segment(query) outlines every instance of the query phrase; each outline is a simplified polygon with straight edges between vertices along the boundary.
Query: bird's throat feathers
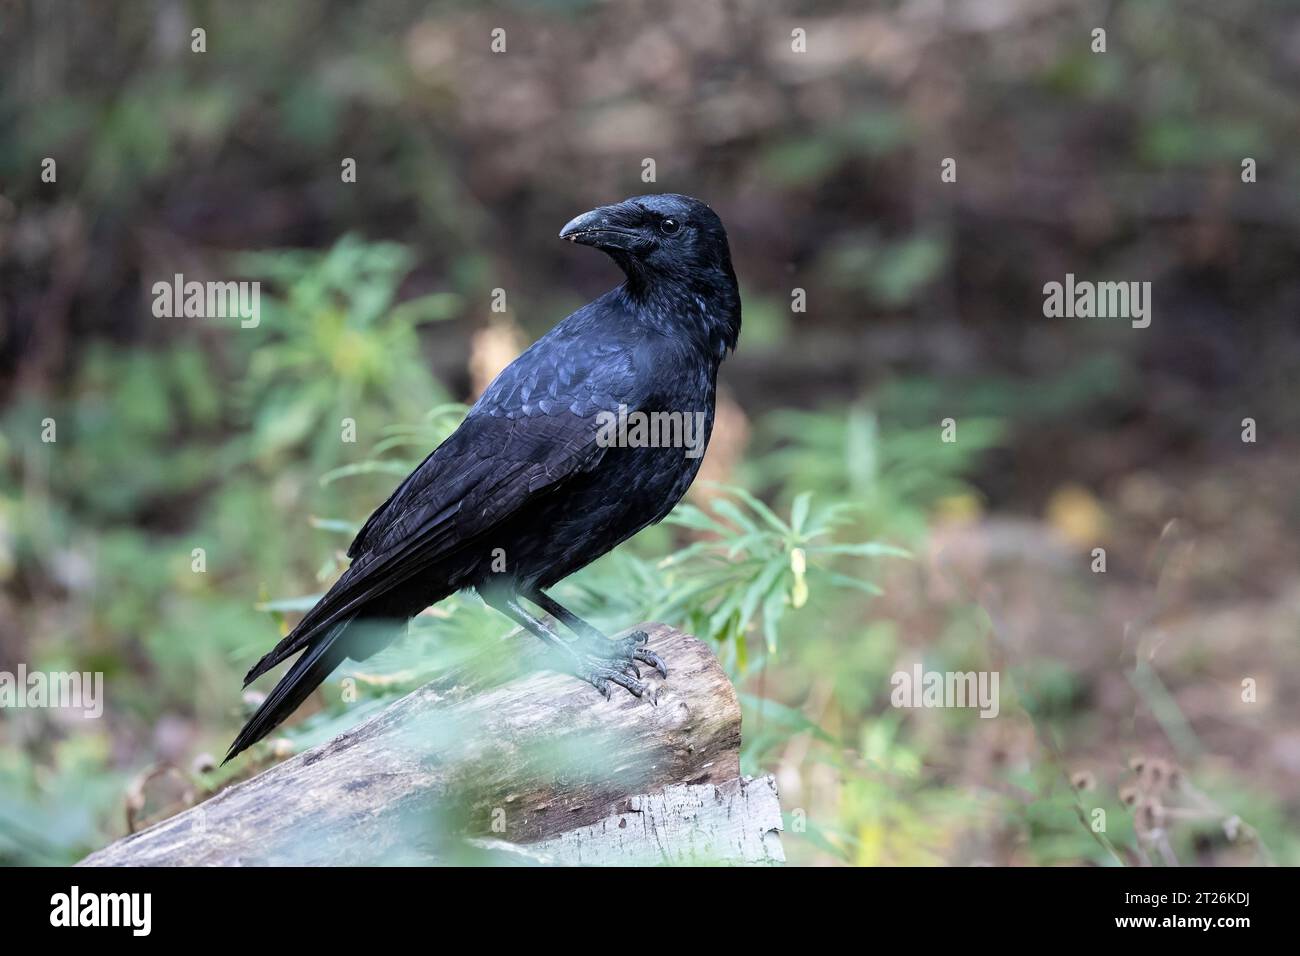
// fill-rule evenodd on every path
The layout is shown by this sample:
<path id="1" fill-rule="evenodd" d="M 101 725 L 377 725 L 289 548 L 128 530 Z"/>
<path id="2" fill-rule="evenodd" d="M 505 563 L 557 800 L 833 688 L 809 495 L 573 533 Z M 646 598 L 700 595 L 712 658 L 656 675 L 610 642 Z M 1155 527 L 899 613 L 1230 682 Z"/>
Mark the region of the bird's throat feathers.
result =
<path id="1" fill-rule="evenodd" d="M 628 305 L 628 310 L 659 332 L 674 337 L 688 337 L 706 354 L 719 363 L 736 347 L 741 327 L 741 302 L 737 282 L 730 263 L 726 262 L 719 267 L 683 278 L 661 274 L 649 277 L 632 274 L 615 292 Z"/>

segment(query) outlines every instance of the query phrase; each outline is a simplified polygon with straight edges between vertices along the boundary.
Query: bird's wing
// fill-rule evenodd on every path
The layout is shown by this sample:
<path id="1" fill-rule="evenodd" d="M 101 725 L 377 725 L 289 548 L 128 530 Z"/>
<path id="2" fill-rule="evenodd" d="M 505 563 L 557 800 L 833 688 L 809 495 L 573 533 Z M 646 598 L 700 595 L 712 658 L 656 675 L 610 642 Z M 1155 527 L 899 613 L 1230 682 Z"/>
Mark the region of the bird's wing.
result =
<path id="1" fill-rule="evenodd" d="M 570 348 L 562 338 L 537 351 L 545 337 L 497 378 L 458 429 L 423 462 L 367 521 L 349 550 L 355 561 L 285 638 L 247 673 L 246 684 L 309 644 L 317 636 L 359 612 L 367 604 L 451 554 L 490 540 L 492 531 L 538 497 L 556 491 L 568 478 L 596 468 L 607 449 L 598 443 L 599 412 L 638 407 L 636 382 L 644 381 L 645 358 L 614 338 L 597 347 Z"/>
<path id="2" fill-rule="evenodd" d="M 490 537 L 490 532 L 538 496 L 554 490 L 572 475 L 594 468 L 606 449 L 596 443 L 596 417 L 582 418 L 567 411 L 512 419 L 480 415 L 468 419 L 404 482 L 405 494 L 397 495 L 368 521 L 363 552 L 289 634 L 247 673 L 246 684 L 311 643 L 314 637 L 356 614 L 362 607 L 458 550 L 465 550 Z"/>
<path id="3" fill-rule="evenodd" d="M 564 415 L 590 420 L 600 411 L 616 412 L 619 405 L 633 403 L 634 386 L 645 363 L 638 360 L 634 344 L 616 334 L 594 344 L 561 325 L 528 349 L 490 384 L 459 431 L 433 451 L 369 517 L 349 547 L 348 557 L 356 559 L 374 547 L 392 525 L 399 523 L 415 501 L 424 500 L 430 487 L 445 486 L 462 450 L 452 440 L 461 437 L 477 443 L 478 450 L 494 456 L 498 451 L 490 422 L 472 428 L 469 423 L 481 418 L 527 420 L 539 439 L 556 430 L 573 433 L 572 423 L 561 420 L 549 424 L 540 420 Z M 532 453 L 532 448 L 520 447 L 521 452 Z M 582 310 L 572 318 L 583 317 Z M 469 426 L 469 434 L 461 434 Z"/>

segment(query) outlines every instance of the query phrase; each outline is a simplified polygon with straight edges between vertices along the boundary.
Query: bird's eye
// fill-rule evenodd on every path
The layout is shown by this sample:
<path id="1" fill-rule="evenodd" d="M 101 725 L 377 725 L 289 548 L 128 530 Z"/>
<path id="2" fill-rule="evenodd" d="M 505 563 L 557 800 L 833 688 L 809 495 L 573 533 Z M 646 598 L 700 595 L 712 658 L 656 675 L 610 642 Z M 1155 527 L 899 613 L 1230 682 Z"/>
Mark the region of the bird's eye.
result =
<path id="1" fill-rule="evenodd" d="M 666 236 L 671 236 L 677 233 L 681 227 L 677 220 L 670 218 L 665 218 L 659 224 L 659 231 Z"/>

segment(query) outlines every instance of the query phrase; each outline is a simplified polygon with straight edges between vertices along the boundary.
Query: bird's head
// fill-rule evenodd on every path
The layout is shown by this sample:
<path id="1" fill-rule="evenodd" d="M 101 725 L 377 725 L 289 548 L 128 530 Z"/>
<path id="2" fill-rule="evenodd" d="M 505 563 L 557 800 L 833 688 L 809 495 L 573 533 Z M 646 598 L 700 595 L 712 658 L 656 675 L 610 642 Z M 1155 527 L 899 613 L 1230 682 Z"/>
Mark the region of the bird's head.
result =
<path id="1" fill-rule="evenodd" d="M 647 278 L 653 275 L 682 278 L 713 272 L 732 273 L 726 232 L 718 216 L 703 202 L 687 196 L 675 194 L 656 194 L 630 198 L 618 203 L 594 209 L 571 220 L 560 232 L 560 238 L 604 250 L 616 261 L 630 279 Z"/>
<path id="2" fill-rule="evenodd" d="M 680 194 L 656 194 L 630 198 L 615 204 L 596 208 L 571 220 L 559 234 L 563 239 L 601 249 L 612 257 L 628 278 L 622 290 L 638 303 L 639 312 L 647 321 L 660 323 L 667 331 L 686 331 L 719 358 L 735 347 L 741 325 L 741 306 L 737 282 L 731 263 L 726 232 L 718 216 L 703 202 Z"/>

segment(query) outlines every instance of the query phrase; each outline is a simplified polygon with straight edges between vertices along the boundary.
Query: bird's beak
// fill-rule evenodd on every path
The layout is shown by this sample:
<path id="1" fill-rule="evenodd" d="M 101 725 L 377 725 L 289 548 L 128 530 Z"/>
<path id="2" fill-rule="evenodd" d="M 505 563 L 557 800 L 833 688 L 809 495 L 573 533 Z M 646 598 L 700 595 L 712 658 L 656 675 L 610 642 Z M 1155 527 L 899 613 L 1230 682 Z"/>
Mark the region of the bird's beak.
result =
<path id="1" fill-rule="evenodd" d="M 646 238 L 630 224 L 628 214 L 618 205 L 597 208 L 574 218 L 559 232 L 559 237 L 573 242 L 607 250 L 635 251 L 646 243 Z"/>

